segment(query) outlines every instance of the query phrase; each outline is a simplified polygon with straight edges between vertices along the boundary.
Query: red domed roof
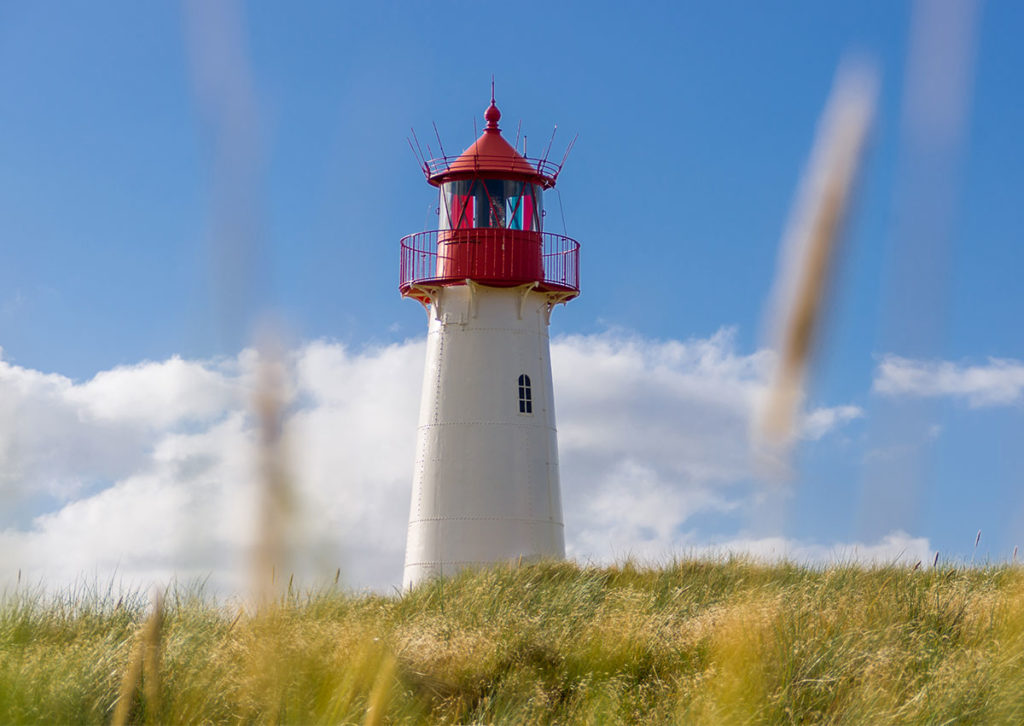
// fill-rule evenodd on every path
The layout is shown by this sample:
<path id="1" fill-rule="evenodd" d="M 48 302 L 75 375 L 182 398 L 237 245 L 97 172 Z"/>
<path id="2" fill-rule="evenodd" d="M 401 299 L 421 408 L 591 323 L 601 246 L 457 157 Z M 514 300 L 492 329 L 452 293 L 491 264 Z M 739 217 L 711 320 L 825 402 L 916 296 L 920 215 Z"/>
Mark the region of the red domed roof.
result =
<path id="1" fill-rule="evenodd" d="M 544 174 L 502 137 L 498 124 L 501 115 L 492 98 L 491 103 L 484 115 L 487 125 L 480 137 L 460 155 L 454 159 L 446 157 L 429 162 L 429 182 L 436 185 L 452 179 L 482 176 L 515 179 L 536 183 L 548 188 L 554 185 L 556 174 Z"/>

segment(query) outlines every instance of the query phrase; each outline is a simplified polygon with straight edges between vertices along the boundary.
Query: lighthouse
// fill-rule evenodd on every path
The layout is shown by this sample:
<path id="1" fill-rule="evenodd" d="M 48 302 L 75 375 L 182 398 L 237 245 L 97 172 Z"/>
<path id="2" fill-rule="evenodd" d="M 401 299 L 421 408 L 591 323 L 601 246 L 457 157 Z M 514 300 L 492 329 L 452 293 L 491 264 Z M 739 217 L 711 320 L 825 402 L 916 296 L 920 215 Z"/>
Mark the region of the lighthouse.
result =
<path id="1" fill-rule="evenodd" d="M 554 186 L 562 165 L 543 159 L 528 159 L 503 137 L 499 125 L 501 114 L 492 99 L 484 115 L 486 126 L 478 139 L 457 157 L 442 156 L 422 163 L 428 182 L 439 190 L 438 229 L 410 235 L 401 240 L 400 287 L 402 295 L 419 301 L 426 308 L 429 323 L 404 571 L 405 588 L 433 577 L 450 575 L 463 568 L 505 562 L 564 557 L 564 538 L 548 331 L 552 310 L 579 295 L 579 245 L 574 239 L 544 231 L 544 192 Z"/>

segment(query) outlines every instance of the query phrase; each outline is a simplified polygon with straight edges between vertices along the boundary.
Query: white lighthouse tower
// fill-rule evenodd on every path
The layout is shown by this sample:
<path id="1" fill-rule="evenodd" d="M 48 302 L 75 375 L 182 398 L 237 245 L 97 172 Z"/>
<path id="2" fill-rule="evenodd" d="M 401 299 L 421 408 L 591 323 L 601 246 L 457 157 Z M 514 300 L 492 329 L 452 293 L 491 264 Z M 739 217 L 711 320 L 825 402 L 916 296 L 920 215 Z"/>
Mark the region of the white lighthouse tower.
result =
<path id="1" fill-rule="evenodd" d="M 423 163 L 428 182 L 440 190 L 439 229 L 408 236 L 401 241 L 401 293 L 422 302 L 428 312 L 429 326 L 403 584 L 408 588 L 430 577 L 452 574 L 463 567 L 517 560 L 565 557 L 548 329 L 552 308 L 579 295 L 578 242 L 543 230 L 543 192 L 555 184 L 561 165 L 526 158 L 502 137 L 498 124 L 501 115 L 492 97 L 482 135 L 458 157 L 443 157 Z"/>

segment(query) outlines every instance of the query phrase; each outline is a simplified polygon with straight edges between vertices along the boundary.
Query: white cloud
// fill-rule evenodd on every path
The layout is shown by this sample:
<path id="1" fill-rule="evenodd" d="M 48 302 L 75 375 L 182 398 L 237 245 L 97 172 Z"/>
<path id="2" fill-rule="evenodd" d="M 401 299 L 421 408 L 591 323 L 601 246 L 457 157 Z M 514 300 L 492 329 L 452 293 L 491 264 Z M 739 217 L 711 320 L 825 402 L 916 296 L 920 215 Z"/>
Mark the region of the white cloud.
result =
<path id="1" fill-rule="evenodd" d="M 62 585 L 84 576 L 117 577 L 134 584 L 210 575 L 215 588 L 237 588 L 245 584 L 247 555 L 253 540 L 259 481 L 253 419 L 249 412 L 257 356 L 247 350 L 234 359 L 213 361 L 169 360 L 115 368 L 82 383 L 0 362 L 0 496 L 26 515 L 3 522 L 0 537 L 0 581 L 12 579 L 20 568 L 27 579 Z M 698 545 L 691 533 L 699 515 L 749 507 L 751 464 L 747 435 L 753 403 L 763 390 L 771 355 L 737 353 L 733 334 L 727 329 L 707 339 L 656 341 L 617 333 L 559 338 L 552 344 L 569 554 L 585 560 L 606 561 L 627 554 L 657 557 Z M 400 581 L 424 345 L 418 340 L 355 352 L 337 343 L 316 341 L 291 352 L 288 362 L 292 377 L 284 437 L 286 460 L 299 504 L 303 573 L 324 575 L 340 566 L 351 585 L 385 587 Z M 855 406 L 810 410 L 803 437 L 812 441 L 861 414 Z"/>
<path id="2" fill-rule="evenodd" d="M 101 420 L 139 424 L 157 429 L 166 428 L 184 422 L 206 422 L 220 417 L 244 404 L 244 395 L 235 362 L 185 361 L 176 356 L 164 362 L 146 362 L 131 366 L 124 366 L 101 372 L 88 382 L 70 388 L 67 392 L 68 401 L 79 405 L 82 412 Z"/>
<path id="3" fill-rule="evenodd" d="M 701 556 L 720 556 L 730 554 L 741 554 L 768 561 L 783 559 L 798 563 L 820 565 L 852 562 L 883 565 L 892 564 L 914 565 L 919 562 L 923 565 L 930 566 L 934 552 L 928 539 L 921 537 L 913 537 L 902 531 L 894 531 L 875 543 L 848 543 L 814 544 L 778 537 L 771 537 L 755 539 L 736 539 L 688 550 L 690 554 Z"/>
<path id="4" fill-rule="evenodd" d="M 729 512 L 749 504 L 750 488 L 738 485 L 752 478 L 760 461 L 753 457 L 749 439 L 750 421 L 775 360 L 767 350 L 747 355 L 736 352 L 734 331 L 725 328 L 709 338 L 684 341 L 656 341 L 614 333 L 556 339 L 552 349 L 568 554 L 603 561 L 626 554 L 656 558 L 691 543 L 687 532 L 699 513 Z M 814 440 L 863 413 L 855 406 L 813 409 L 806 416 L 800 438 Z"/>
<path id="5" fill-rule="evenodd" d="M 845 405 L 829 408 L 818 408 L 806 414 L 802 433 L 802 437 L 809 440 L 818 440 L 841 424 L 863 417 L 865 412 L 859 406 Z"/>
<path id="6" fill-rule="evenodd" d="M 147 437 L 135 427 L 116 420 L 86 422 L 92 417 L 86 404 L 75 399 L 76 387 L 71 380 L 61 376 L 24 369 L 0 360 L 0 495 L 10 504 L 28 496 L 68 497 L 97 480 L 109 483 L 130 474 L 145 464 Z"/>
<path id="7" fill-rule="evenodd" d="M 880 361 L 873 384 L 873 391 L 890 396 L 948 397 L 965 399 L 970 406 L 977 407 L 1008 405 L 1021 402 L 1024 391 L 1024 362 L 1006 359 L 990 358 L 986 365 L 960 365 L 946 361 L 922 361 L 887 355 Z"/>

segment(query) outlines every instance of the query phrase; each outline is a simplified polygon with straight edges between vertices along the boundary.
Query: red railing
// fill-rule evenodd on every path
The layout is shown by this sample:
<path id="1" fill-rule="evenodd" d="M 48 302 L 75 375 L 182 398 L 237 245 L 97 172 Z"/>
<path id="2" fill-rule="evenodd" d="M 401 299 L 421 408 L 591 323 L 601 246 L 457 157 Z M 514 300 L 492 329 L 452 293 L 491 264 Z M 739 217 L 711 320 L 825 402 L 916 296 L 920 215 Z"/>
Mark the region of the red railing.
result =
<path id="1" fill-rule="evenodd" d="M 543 187 L 548 188 L 553 187 L 561 170 L 561 164 L 550 160 L 530 157 L 509 157 L 479 154 L 472 156 L 475 167 L 486 169 L 490 172 L 531 173 L 535 172 L 544 178 Z M 429 179 L 449 171 L 456 162 L 460 160 L 462 156 L 442 156 L 424 161 L 423 168 L 425 176 Z M 524 169 L 523 160 L 533 169 L 528 170 Z"/>
<path id="2" fill-rule="evenodd" d="M 538 282 L 541 288 L 562 292 L 579 293 L 579 242 L 562 235 L 495 228 L 478 228 L 469 230 L 433 230 L 406 236 L 401 241 L 400 288 L 404 295 L 415 285 L 427 286 L 459 283 L 468 278 L 483 284 L 506 286 Z M 539 265 L 536 259 L 539 252 Z"/>

